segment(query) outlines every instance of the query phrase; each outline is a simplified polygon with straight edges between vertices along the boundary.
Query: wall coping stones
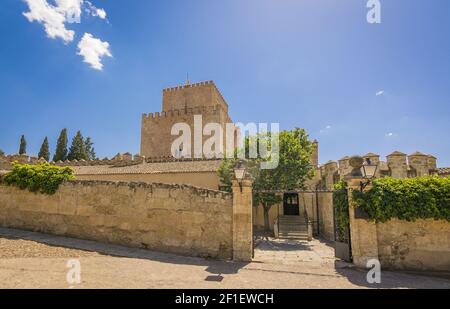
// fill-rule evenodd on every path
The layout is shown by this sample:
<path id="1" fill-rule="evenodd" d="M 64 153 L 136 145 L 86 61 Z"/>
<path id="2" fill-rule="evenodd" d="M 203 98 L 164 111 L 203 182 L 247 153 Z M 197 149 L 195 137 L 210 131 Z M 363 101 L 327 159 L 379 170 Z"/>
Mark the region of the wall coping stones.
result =
<path id="1" fill-rule="evenodd" d="M 177 189 L 184 190 L 186 189 L 193 190 L 197 195 L 201 195 L 207 197 L 220 197 L 226 199 L 232 199 L 232 193 L 221 191 L 209 189 L 202 188 L 190 185 L 171 184 L 157 183 L 135 182 L 112 181 L 96 180 L 70 180 L 64 182 L 63 185 L 76 185 L 89 186 L 102 185 L 120 187 L 127 187 L 131 189 L 141 188 L 146 189 L 152 189 L 156 188 L 161 189 Z"/>

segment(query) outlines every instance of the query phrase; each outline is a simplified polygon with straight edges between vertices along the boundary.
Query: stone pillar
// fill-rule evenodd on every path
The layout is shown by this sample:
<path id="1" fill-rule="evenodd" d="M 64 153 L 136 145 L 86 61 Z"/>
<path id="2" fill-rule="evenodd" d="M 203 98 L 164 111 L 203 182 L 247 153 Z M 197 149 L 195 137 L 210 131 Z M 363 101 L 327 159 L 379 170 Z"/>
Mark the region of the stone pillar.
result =
<path id="1" fill-rule="evenodd" d="M 408 171 L 406 154 L 396 151 L 391 154 L 387 156 L 387 163 L 389 167 L 391 173 L 391 177 L 396 178 L 407 178 L 407 173 Z"/>
<path id="2" fill-rule="evenodd" d="M 408 156 L 408 160 L 409 164 L 416 172 L 416 176 L 418 177 L 425 176 L 429 175 L 428 158 L 428 156 L 424 154 L 419 152 L 416 152 Z"/>
<path id="3" fill-rule="evenodd" d="M 241 188 L 237 180 L 233 180 L 232 188 L 233 192 L 233 260 L 249 262 L 253 259 L 253 222 L 252 188 L 253 180 L 249 179 L 244 179 L 242 182 L 242 193 Z"/>
<path id="4" fill-rule="evenodd" d="M 355 210 L 353 206 L 352 196 L 353 190 L 360 190 L 360 184 L 363 179 L 359 177 L 348 176 L 346 180 L 348 184 L 349 213 L 351 245 L 352 250 L 353 262 L 357 267 L 366 268 L 367 266 L 367 261 L 371 259 L 378 259 L 378 250 L 377 227 L 375 222 L 372 222 L 365 219 L 359 219 L 355 218 Z M 370 186 L 366 186 L 366 190 L 370 190 Z"/>
<path id="5" fill-rule="evenodd" d="M 314 140 L 313 143 L 312 161 L 312 165 L 317 168 L 319 164 L 318 151 L 319 144 L 317 140 Z"/>

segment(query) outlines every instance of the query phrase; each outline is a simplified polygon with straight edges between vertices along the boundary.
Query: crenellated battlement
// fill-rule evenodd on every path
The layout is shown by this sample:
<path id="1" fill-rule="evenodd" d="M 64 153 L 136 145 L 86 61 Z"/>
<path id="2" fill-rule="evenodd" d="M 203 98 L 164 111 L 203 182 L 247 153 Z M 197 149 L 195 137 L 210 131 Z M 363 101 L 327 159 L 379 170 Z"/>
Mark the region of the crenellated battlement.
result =
<path id="1" fill-rule="evenodd" d="M 198 115 L 211 114 L 216 113 L 223 109 L 223 107 L 219 105 L 212 106 L 200 106 L 191 108 L 179 109 L 172 110 L 152 113 L 147 113 L 149 114 L 143 113 L 142 116 L 142 120 L 147 120 L 166 118 L 174 118 L 179 117 L 183 115 Z"/>
<path id="2" fill-rule="evenodd" d="M 180 86 L 171 87 L 165 88 L 164 87 L 163 92 L 167 92 L 181 90 L 189 88 L 192 88 L 204 86 L 209 86 L 211 85 L 217 88 L 214 82 L 215 81 L 202 81 L 204 82 L 199 82 L 197 83 Z"/>
<path id="3" fill-rule="evenodd" d="M 433 155 L 425 154 L 418 152 L 408 155 L 398 151 L 396 151 L 386 156 L 386 161 L 380 160 L 380 155 L 373 153 L 369 153 L 361 157 L 365 159 L 365 160 L 370 159 L 371 163 L 378 166 L 375 176 L 376 178 L 389 176 L 395 178 L 407 178 L 424 176 L 429 175 L 433 175 L 438 173 L 437 160 Z M 352 157 L 346 156 L 337 161 L 330 161 L 320 166 L 320 174 L 323 182 L 327 187 L 331 189 L 336 181 L 341 180 L 353 170 L 349 163 L 351 158 Z"/>

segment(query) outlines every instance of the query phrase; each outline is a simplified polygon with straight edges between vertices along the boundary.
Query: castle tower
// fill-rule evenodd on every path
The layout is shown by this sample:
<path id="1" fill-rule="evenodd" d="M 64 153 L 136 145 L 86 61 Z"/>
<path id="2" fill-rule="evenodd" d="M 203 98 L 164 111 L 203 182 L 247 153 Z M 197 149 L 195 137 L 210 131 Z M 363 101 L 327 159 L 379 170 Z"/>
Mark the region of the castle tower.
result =
<path id="1" fill-rule="evenodd" d="M 172 157 L 171 147 L 173 142 L 179 136 L 172 136 L 171 132 L 173 125 L 183 123 L 188 124 L 191 129 L 191 146 L 192 157 L 195 157 L 194 150 L 194 117 L 198 120 L 200 115 L 202 121 L 200 130 L 203 131 L 203 127 L 209 123 L 218 123 L 222 128 L 225 133 L 227 123 L 233 123 L 228 114 L 228 105 L 213 81 L 209 81 L 193 84 L 187 83 L 183 86 L 163 89 L 162 112 L 143 114 L 142 118 L 141 135 L 141 150 L 140 155 L 149 158 L 153 158 Z M 200 134 L 201 144 L 210 137 Z M 223 149 L 225 149 L 225 136 L 224 139 Z"/>

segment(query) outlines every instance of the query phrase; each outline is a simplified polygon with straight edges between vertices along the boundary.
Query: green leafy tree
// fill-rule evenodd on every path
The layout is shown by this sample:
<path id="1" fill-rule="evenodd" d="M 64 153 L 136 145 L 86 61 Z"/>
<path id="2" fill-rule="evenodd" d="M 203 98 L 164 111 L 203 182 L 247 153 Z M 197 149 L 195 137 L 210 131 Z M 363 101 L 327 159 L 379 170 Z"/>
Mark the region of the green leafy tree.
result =
<path id="1" fill-rule="evenodd" d="M 5 155 L 4 151 L 0 149 L 0 156 L 4 156 Z"/>
<path id="2" fill-rule="evenodd" d="M 86 155 L 89 161 L 90 160 L 94 160 L 98 159 L 96 157 L 95 149 L 93 147 L 93 142 L 92 142 L 90 137 L 87 137 L 85 141 L 85 149 Z"/>
<path id="3" fill-rule="evenodd" d="M 26 154 L 26 147 L 27 145 L 26 140 L 24 135 L 22 135 L 20 140 L 19 153 L 20 154 Z"/>
<path id="4" fill-rule="evenodd" d="M 42 144 L 39 152 L 38 155 L 39 158 L 43 158 L 47 161 L 49 161 L 50 157 L 49 146 L 48 138 L 46 136 Z"/>
<path id="5" fill-rule="evenodd" d="M 67 130 L 65 127 L 61 132 L 57 141 L 57 144 L 54 157 L 53 156 L 53 161 L 55 162 L 59 161 L 63 161 L 67 160 L 67 156 L 68 152 L 67 147 L 68 139 L 67 134 Z"/>
<path id="6" fill-rule="evenodd" d="M 78 131 L 76 135 L 72 140 L 72 142 L 71 146 L 69 150 L 68 159 L 71 160 L 87 160 L 87 158 L 83 136 L 82 137 L 81 131 Z"/>
<path id="7" fill-rule="evenodd" d="M 282 201 L 280 194 L 272 193 L 262 191 L 281 190 L 285 191 L 297 189 L 304 189 L 306 181 L 312 178 L 314 174 L 314 170 L 312 166 L 312 158 L 313 144 L 309 139 L 305 130 L 297 128 L 290 131 L 281 131 L 277 136 L 273 136 L 269 133 L 247 138 L 245 143 L 246 147 L 245 151 L 248 158 L 249 150 L 249 146 L 251 142 L 259 142 L 269 150 L 271 146 L 271 138 L 279 138 L 279 163 L 274 169 L 261 169 L 261 165 L 266 159 L 261 158 L 251 159 L 247 160 L 247 172 L 254 178 L 253 189 L 253 198 L 255 206 L 262 205 L 264 209 L 264 217 L 265 229 L 269 231 L 269 212 L 272 206 Z M 224 160 L 218 172 L 223 188 L 227 191 L 231 191 L 231 183 L 234 173 L 233 169 L 237 158 Z"/>

